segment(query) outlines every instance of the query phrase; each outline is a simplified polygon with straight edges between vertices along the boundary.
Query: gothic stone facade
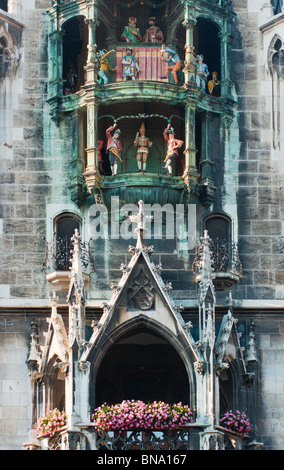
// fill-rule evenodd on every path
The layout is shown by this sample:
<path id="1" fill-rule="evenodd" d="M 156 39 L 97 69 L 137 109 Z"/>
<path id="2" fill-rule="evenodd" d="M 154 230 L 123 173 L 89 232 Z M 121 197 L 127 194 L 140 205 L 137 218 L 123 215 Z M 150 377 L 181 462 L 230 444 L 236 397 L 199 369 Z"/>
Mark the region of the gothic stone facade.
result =
<path id="1" fill-rule="evenodd" d="M 58 351 L 72 346 L 69 361 L 75 354 L 74 341 L 64 336 L 62 322 L 72 330 L 72 301 L 83 320 L 91 346 L 80 357 L 88 363 L 91 385 L 83 384 L 81 399 L 86 401 L 80 416 L 81 422 L 87 419 L 88 409 L 108 399 L 123 400 L 132 391 L 136 398 L 137 367 L 146 364 L 148 374 L 137 386 L 146 400 L 149 387 L 155 391 L 149 399 L 179 400 L 170 378 L 174 370 L 180 386 L 182 401 L 189 400 L 205 422 L 213 411 L 206 408 L 201 394 L 195 397 L 196 390 L 202 390 L 200 372 L 194 372 L 193 363 L 201 360 L 194 348 L 203 302 L 198 288 L 195 249 L 183 250 L 175 239 L 149 239 L 146 244 L 155 246 L 150 265 L 144 248 L 137 254 L 129 253 L 128 246 L 137 242 L 120 238 L 94 239 L 94 202 L 103 202 L 109 207 L 110 196 L 119 196 L 126 202 L 190 203 L 195 207 L 194 230 L 198 243 L 206 227 L 212 235 L 224 234 L 223 227 L 231 241 L 238 244 L 239 269 L 228 265 L 217 273 L 211 298 L 218 326 L 231 307 L 236 322 L 224 358 L 234 369 L 234 379 L 223 369 L 218 382 L 222 393 L 211 400 L 217 405 L 212 416 L 213 422 L 221 409 L 242 407 L 251 415 L 252 439 L 266 450 L 283 450 L 284 323 L 282 318 L 284 305 L 283 144 L 283 68 L 284 12 L 275 9 L 273 3 L 253 0 L 168 2 L 170 11 L 156 14 L 164 31 L 164 44 L 176 48 L 182 54 L 185 80 L 178 89 L 166 81 L 116 82 L 115 72 L 110 72 L 109 83 L 96 88 L 97 65 L 92 55 L 99 49 L 115 49 L 118 57 L 123 43 L 112 33 L 134 14 L 144 28 L 152 11 L 121 10 L 117 17 L 110 2 L 30 0 L 10 0 L 1 3 L 0 18 L 1 75 L 0 80 L 1 119 L 0 132 L 0 241 L 0 449 L 25 449 L 25 443 L 40 447 L 34 427 L 37 418 L 51 407 L 72 407 L 72 396 L 64 397 L 68 390 L 64 361 Z M 138 114 L 163 116 L 178 116 L 172 123 L 185 145 L 185 162 L 172 179 L 166 175 L 157 177 L 157 161 L 145 176 L 144 190 L 132 167 L 115 178 L 109 175 L 102 178 L 97 169 L 96 139 L 105 138 L 104 129 L 113 123 L 109 116 L 118 117 Z M 70 271 L 58 266 L 52 270 L 54 236 L 59 238 L 61 220 L 69 221 L 72 232 L 78 228 L 91 253 L 92 262 L 79 277 L 85 287 L 70 283 Z M 221 79 L 222 97 L 203 96 L 193 83 L 193 43 L 196 52 L 203 53 L 211 73 L 216 66 Z M 70 96 L 62 95 L 63 69 L 67 72 L 67 54 L 78 47 L 77 89 Z M 110 286 L 121 282 L 131 261 L 135 269 L 120 304 L 111 304 L 113 293 Z M 120 119 L 124 149 L 129 148 L 141 121 Z M 164 152 L 161 119 L 146 129 L 158 141 L 152 155 Z M 121 382 L 116 381 L 112 368 L 120 366 L 119 355 L 136 371 L 130 378 L 125 373 Z M 101 354 L 95 349 L 96 325 L 100 323 L 116 348 L 100 340 Z M 161 380 L 167 380 L 166 389 L 156 385 L 158 365 L 162 371 Z M 164 284 L 158 282 L 152 266 L 161 266 Z M 136 347 L 137 336 L 144 347 L 150 342 L 152 355 Z M 106 369 L 106 379 L 95 362 L 97 356 Z M 190 128 L 192 109 L 196 116 L 195 131 Z M 50 336 L 57 338 L 58 321 L 61 335 L 56 347 Z M 72 38 L 73 18 L 80 22 Z M 156 352 L 162 363 L 150 365 Z M 139 317 L 128 317 L 136 309 L 142 312 Z M 44 373 L 50 382 L 41 388 Z M 153 320 L 147 313 L 148 309 L 158 314 Z M 191 333 L 180 327 L 190 322 Z M 214 350 L 215 337 L 206 339 Z M 210 15 L 215 27 L 205 23 Z M 171 289 L 171 301 L 166 300 L 167 290 Z M 93 28 L 93 19 L 98 17 L 99 25 Z M 184 364 L 189 385 L 184 383 Z M 185 359 L 185 349 L 190 348 L 189 359 Z M 142 297 L 138 295 L 142 284 L 144 289 Z M 184 199 L 184 187 L 190 199 Z M 113 383 L 119 392 L 113 395 Z M 233 252 L 230 247 L 229 257 L 232 262 Z M 130 360 L 129 351 L 137 355 Z"/>

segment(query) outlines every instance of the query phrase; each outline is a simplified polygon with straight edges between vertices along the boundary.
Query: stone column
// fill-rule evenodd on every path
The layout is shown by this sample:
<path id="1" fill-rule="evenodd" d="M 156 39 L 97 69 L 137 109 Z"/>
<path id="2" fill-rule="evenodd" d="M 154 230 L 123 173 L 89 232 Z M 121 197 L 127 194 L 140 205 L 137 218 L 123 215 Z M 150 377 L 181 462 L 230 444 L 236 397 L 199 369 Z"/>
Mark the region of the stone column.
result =
<path id="1" fill-rule="evenodd" d="M 84 160 L 85 156 L 83 156 L 83 121 L 82 114 L 77 110 L 73 112 L 71 125 L 72 127 L 72 156 L 70 162 L 70 183 L 69 188 L 72 201 L 79 205 L 80 205 L 84 202 L 85 194 L 85 184 L 83 176 L 83 168 Z"/>
<path id="2" fill-rule="evenodd" d="M 79 361 L 77 364 L 78 369 L 77 382 L 76 400 L 78 405 L 78 413 L 82 419 L 82 423 L 89 423 L 90 419 L 89 400 L 89 390 L 90 368 L 90 361 Z"/>
<path id="3" fill-rule="evenodd" d="M 227 20 L 224 24 L 224 28 L 219 34 L 220 39 L 221 55 L 221 91 L 222 97 L 232 97 L 232 91 L 233 83 L 231 79 L 231 26 Z"/>
<path id="4" fill-rule="evenodd" d="M 18 19 L 21 19 L 22 17 L 22 0 L 8 0 L 8 13 L 12 15 L 14 17 Z"/>
<path id="5" fill-rule="evenodd" d="M 97 9 L 98 11 L 97 1 L 94 1 L 92 5 L 89 6 L 88 11 L 88 16 L 85 20 L 88 26 L 88 50 L 87 63 L 85 67 L 86 75 L 86 85 L 91 85 L 97 82 L 98 68 L 97 50 L 96 41 L 96 29 L 98 25 L 97 14 L 98 14 Z"/>
<path id="6" fill-rule="evenodd" d="M 62 78 L 63 70 L 63 41 L 64 31 L 56 29 L 50 33 L 49 38 L 49 55 L 51 62 L 51 78 L 49 82 L 49 96 L 52 97 L 63 96 L 63 76 Z"/>
<path id="7" fill-rule="evenodd" d="M 86 96 L 87 108 L 87 150 L 86 148 L 87 156 L 87 164 L 85 173 L 83 175 L 85 179 L 89 192 L 92 193 L 94 189 L 99 187 L 102 178 L 100 174 L 98 169 L 97 148 L 97 135 L 98 105 L 94 97 L 90 96 L 89 100 Z"/>
<path id="8" fill-rule="evenodd" d="M 201 176 L 201 185 L 200 190 L 201 198 L 202 202 L 206 205 L 210 205 L 214 201 L 214 197 L 216 189 L 214 185 L 213 172 L 214 167 L 212 151 L 213 147 L 212 136 L 212 116 L 209 112 L 205 112 L 202 116 L 202 128 L 201 132 L 202 146 Z"/>
<path id="9" fill-rule="evenodd" d="M 185 27 L 186 31 L 185 59 L 185 66 L 184 70 L 185 80 L 185 86 L 190 83 L 195 85 L 196 81 L 196 67 L 193 40 L 194 31 L 194 27 L 197 21 L 194 14 L 194 9 L 192 5 L 188 3 L 185 8 L 185 19 L 182 25 Z"/>
<path id="10" fill-rule="evenodd" d="M 196 108 L 194 100 L 190 97 L 187 103 L 185 110 L 185 148 L 184 152 L 185 156 L 185 170 L 183 176 L 186 185 L 189 189 L 194 187 L 196 185 L 199 175 L 196 168 L 196 154 L 197 150 L 195 147 L 195 114 Z"/>

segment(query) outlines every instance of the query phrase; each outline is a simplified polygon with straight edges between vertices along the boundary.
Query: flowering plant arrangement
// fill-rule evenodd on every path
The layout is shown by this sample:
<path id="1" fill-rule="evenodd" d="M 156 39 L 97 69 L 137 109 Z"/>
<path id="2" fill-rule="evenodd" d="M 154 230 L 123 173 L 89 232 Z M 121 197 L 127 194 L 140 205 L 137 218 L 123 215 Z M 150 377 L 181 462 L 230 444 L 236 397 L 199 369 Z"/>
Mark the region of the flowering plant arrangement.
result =
<path id="1" fill-rule="evenodd" d="M 184 425 L 193 422 L 193 414 L 189 407 L 180 403 L 171 405 L 160 401 L 146 404 L 142 401 L 129 400 L 125 400 L 119 404 L 109 405 L 105 403 L 101 406 L 95 409 L 94 413 L 91 418 L 95 425 L 95 428 L 108 431 L 111 430 L 125 431 L 139 429 L 147 430 L 148 429 L 156 430 L 177 429 L 180 425 Z"/>
<path id="2" fill-rule="evenodd" d="M 47 413 L 46 415 L 38 419 L 37 424 L 37 432 L 39 436 L 44 437 L 51 437 L 58 431 L 67 424 L 67 418 L 66 413 L 55 408 Z"/>
<path id="3" fill-rule="evenodd" d="M 247 417 L 245 413 L 238 410 L 234 413 L 233 413 L 231 409 L 230 411 L 226 412 L 221 418 L 219 422 L 221 426 L 240 435 L 248 435 L 251 430 L 250 420 Z"/>

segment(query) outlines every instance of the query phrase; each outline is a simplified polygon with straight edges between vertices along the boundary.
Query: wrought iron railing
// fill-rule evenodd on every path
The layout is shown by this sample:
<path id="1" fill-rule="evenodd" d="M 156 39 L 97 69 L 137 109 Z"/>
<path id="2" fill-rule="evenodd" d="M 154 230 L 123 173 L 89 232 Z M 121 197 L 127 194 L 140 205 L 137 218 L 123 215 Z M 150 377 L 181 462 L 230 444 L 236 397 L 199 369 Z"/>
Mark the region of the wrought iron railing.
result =
<path id="1" fill-rule="evenodd" d="M 239 257 L 238 247 L 237 243 L 230 243 L 227 239 L 220 240 L 217 238 L 210 241 L 210 246 L 212 266 L 212 270 L 216 273 L 228 273 L 230 272 L 240 276 L 243 271 L 242 264 Z M 194 261 L 192 267 L 194 274 L 199 274 L 202 266 L 203 254 L 204 247 L 203 242 L 199 242 L 196 247 L 196 253 Z"/>
<path id="2" fill-rule="evenodd" d="M 126 431 L 122 432 L 114 431 L 97 431 L 97 438 L 96 445 L 98 450 L 166 450 L 189 449 L 189 431 L 185 429 L 180 429 L 182 430 L 170 431 L 140 430 Z"/>
<path id="3" fill-rule="evenodd" d="M 110 431 L 96 430 L 91 426 L 84 425 L 84 428 L 88 427 L 88 433 L 95 435 L 95 441 L 92 437 L 91 440 L 95 445 L 96 450 L 101 451 L 130 451 L 134 450 L 147 451 L 157 451 L 216 450 L 243 450 L 247 448 L 249 440 L 249 436 L 242 436 L 220 427 L 206 431 L 206 425 L 197 425 L 193 424 L 189 426 L 183 426 L 176 430 L 141 430 L 125 431 L 121 432 L 117 431 Z M 56 433 L 52 437 L 41 439 L 41 447 L 50 450 L 71 450 L 88 449 L 89 445 L 86 441 L 86 437 L 82 431 L 77 432 L 64 429 Z"/>
<path id="4" fill-rule="evenodd" d="M 73 244 L 70 238 L 66 236 L 64 237 L 60 237 L 54 238 L 53 242 L 46 242 L 46 250 L 44 260 L 42 264 L 42 271 L 49 272 L 53 270 L 64 271 L 69 271 L 71 267 L 72 254 Z M 93 259 L 91 255 L 89 242 L 81 242 L 80 246 L 82 267 L 86 271 L 93 272 L 94 266 Z"/>

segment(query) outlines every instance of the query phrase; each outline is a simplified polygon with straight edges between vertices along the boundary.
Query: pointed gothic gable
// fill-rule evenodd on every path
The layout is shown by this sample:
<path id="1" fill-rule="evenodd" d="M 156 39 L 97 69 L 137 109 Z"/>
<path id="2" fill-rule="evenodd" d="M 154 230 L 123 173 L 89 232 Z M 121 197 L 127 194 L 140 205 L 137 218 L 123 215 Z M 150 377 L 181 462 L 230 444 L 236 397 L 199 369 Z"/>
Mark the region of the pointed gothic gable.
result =
<path id="1" fill-rule="evenodd" d="M 167 331 L 176 336 L 181 335 L 192 351 L 197 361 L 196 353 L 193 349 L 194 340 L 188 331 L 179 310 L 182 308 L 176 306 L 170 294 L 171 284 L 165 284 L 159 273 L 161 266 L 155 266 L 150 259 L 148 247 L 135 253 L 132 258 L 128 266 L 122 265 L 121 268 L 123 274 L 117 286 L 113 287 L 114 292 L 110 301 L 104 305 L 104 309 L 103 314 L 89 342 L 89 347 L 98 343 L 103 336 L 110 336 L 117 328 L 121 328 L 136 319 L 138 321 L 143 319 L 153 325 L 156 324 L 157 329 Z"/>
<path id="2" fill-rule="evenodd" d="M 234 360 L 238 360 L 243 374 L 247 374 L 246 368 L 246 364 L 243 355 L 243 349 L 240 343 L 240 336 L 237 330 L 237 320 L 233 317 L 231 309 L 229 308 L 228 312 L 223 318 L 220 327 L 216 342 L 216 366 L 223 366 L 230 363 Z"/>
<path id="3" fill-rule="evenodd" d="M 122 276 L 117 286 L 112 286 L 113 290 L 113 295 L 109 302 L 103 305 L 103 314 L 89 342 L 89 350 L 83 355 L 82 360 L 86 360 L 91 348 L 95 345 L 97 346 L 104 336 L 109 338 L 118 328 L 122 328 L 129 322 L 143 318 L 165 334 L 173 335 L 182 339 L 194 356 L 194 360 L 198 360 L 198 353 L 194 350 L 193 346 L 195 342 L 180 313 L 181 307 L 177 307 L 170 294 L 172 288 L 170 283 L 165 284 L 160 274 L 161 266 L 153 264 L 150 257 L 153 248 L 145 245 L 143 238 L 143 233 L 145 229 L 143 221 L 145 218 L 143 211 L 143 204 L 140 200 L 138 216 L 132 216 L 136 221 L 138 226 L 135 231 L 138 235 L 136 247 L 129 247 L 132 257 L 128 265 L 121 265 Z"/>
<path id="4" fill-rule="evenodd" d="M 57 305 L 58 299 L 56 298 L 54 293 L 52 300 L 52 308 L 51 317 L 47 319 L 48 325 L 48 330 L 45 334 L 45 343 L 42 348 L 42 358 L 40 366 L 40 371 L 43 372 L 46 368 L 49 362 L 52 358 L 56 356 L 63 363 L 67 363 L 69 355 L 68 352 L 68 337 L 66 329 L 61 315 L 57 311 Z"/>

